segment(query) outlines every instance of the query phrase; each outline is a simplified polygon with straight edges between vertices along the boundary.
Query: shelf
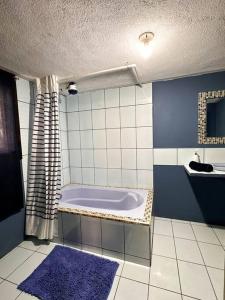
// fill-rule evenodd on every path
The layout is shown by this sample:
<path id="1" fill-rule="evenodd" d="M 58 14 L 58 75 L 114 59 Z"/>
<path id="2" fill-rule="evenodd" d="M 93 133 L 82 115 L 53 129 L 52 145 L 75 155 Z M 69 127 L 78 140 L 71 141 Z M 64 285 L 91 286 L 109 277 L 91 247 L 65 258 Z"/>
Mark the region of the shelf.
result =
<path id="1" fill-rule="evenodd" d="M 214 170 L 211 172 L 210 173 L 206 172 L 200 172 L 193 170 L 188 166 L 190 165 L 184 165 L 184 167 L 185 169 L 188 174 L 188 175 L 192 176 L 207 177 L 224 177 L 225 179 L 225 172 L 216 170 Z"/>

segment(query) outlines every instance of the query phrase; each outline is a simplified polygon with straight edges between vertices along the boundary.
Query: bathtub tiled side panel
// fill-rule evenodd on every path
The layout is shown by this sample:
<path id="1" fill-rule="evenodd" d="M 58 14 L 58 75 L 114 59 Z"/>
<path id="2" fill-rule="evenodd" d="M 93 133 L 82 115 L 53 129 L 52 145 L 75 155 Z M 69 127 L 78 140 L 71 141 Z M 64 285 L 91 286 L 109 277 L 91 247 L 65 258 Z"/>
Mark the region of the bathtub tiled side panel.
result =
<path id="1" fill-rule="evenodd" d="M 150 265 L 150 260 L 148 259 L 146 259 L 135 256 L 125 254 L 125 261 L 127 261 L 137 264 L 149 267 Z"/>
<path id="2" fill-rule="evenodd" d="M 57 219 L 55 219 L 54 224 L 54 237 L 53 242 L 61 244 L 63 244 L 63 238 L 62 221 L 62 214 L 63 213 L 59 212 L 58 213 Z"/>
<path id="3" fill-rule="evenodd" d="M 71 214 L 67 213 L 62 213 L 62 219 L 63 233 L 64 241 L 68 241 L 81 244 L 81 226 L 80 215 Z"/>
<path id="4" fill-rule="evenodd" d="M 89 217 L 81 216 L 81 228 L 82 240 L 82 244 L 85 244 L 91 246 L 98 247 L 102 247 L 101 244 L 101 224 L 100 219 Z"/>
<path id="5" fill-rule="evenodd" d="M 149 239 L 149 226 L 140 225 L 136 224 L 125 224 L 125 254 L 134 256 L 150 260 L 150 253 L 149 244 L 150 246 Z"/>
<path id="6" fill-rule="evenodd" d="M 130 224 L 109 220 L 101 219 L 93 217 L 82 216 L 69 213 L 59 213 L 59 220 L 58 224 L 59 228 L 59 242 L 64 243 L 64 245 L 73 247 L 97 254 L 114 257 L 120 259 L 124 259 L 142 265 L 149 266 L 151 262 L 152 234 L 151 226 L 135 224 Z"/>
<path id="7" fill-rule="evenodd" d="M 123 223 L 109 220 L 102 220 L 102 248 L 105 249 L 119 252 L 124 253 L 124 225 Z"/>

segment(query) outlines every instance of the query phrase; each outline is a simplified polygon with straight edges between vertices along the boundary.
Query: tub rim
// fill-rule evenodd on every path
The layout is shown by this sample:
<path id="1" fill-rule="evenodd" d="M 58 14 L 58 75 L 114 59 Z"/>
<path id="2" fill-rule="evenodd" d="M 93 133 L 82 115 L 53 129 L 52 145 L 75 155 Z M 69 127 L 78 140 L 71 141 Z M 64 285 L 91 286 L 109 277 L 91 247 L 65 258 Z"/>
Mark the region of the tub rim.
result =
<path id="1" fill-rule="evenodd" d="M 151 221 L 152 211 L 153 201 L 153 197 L 154 193 L 153 190 L 147 190 L 147 196 L 144 214 L 143 218 L 136 218 L 119 216 L 112 214 L 103 213 L 90 211 L 82 209 L 74 208 L 58 207 L 58 211 L 60 212 L 64 212 L 83 216 L 93 217 L 101 219 L 105 219 L 115 221 L 123 222 L 133 224 L 150 225 Z M 101 188 L 101 187 L 106 188 L 114 188 L 112 187 L 95 186 L 86 184 L 82 186 Z M 132 188 L 125 188 L 127 189 L 133 190 L 132 189 Z M 63 189 L 67 187 L 68 185 L 63 187 Z M 139 190 L 143 190 L 145 189 L 141 189 Z"/>

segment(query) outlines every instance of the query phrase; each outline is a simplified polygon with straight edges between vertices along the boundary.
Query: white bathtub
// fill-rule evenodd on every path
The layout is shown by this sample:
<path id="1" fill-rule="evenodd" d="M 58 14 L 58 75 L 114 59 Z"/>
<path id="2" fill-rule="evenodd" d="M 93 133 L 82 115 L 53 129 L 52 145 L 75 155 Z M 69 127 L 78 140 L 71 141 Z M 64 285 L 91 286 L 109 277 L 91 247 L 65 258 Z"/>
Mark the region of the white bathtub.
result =
<path id="1" fill-rule="evenodd" d="M 62 194 L 59 203 L 59 210 L 61 208 L 78 209 L 83 211 L 94 212 L 132 218 L 136 219 L 136 218 L 140 219 L 144 217 L 148 193 L 148 190 L 129 189 L 117 188 L 111 188 L 91 186 L 79 185 L 69 185 L 62 189 Z"/>

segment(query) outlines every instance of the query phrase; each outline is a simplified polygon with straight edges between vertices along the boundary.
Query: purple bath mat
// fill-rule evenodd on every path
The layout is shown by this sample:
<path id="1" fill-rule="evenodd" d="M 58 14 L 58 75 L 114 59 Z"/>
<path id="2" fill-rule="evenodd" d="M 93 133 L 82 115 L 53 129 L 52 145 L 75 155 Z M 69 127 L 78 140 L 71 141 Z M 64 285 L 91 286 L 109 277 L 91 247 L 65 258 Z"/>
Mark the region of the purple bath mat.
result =
<path id="1" fill-rule="evenodd" d="M 46 258 L 34 271 L 31 275 L 18 286 L 18 289 L 35 296 L 43 300 L 106 300 L 109 294 L 118 267 L 118 263 L 103 258 L 66 247 L 60 246 L 56 246 Z"/>

